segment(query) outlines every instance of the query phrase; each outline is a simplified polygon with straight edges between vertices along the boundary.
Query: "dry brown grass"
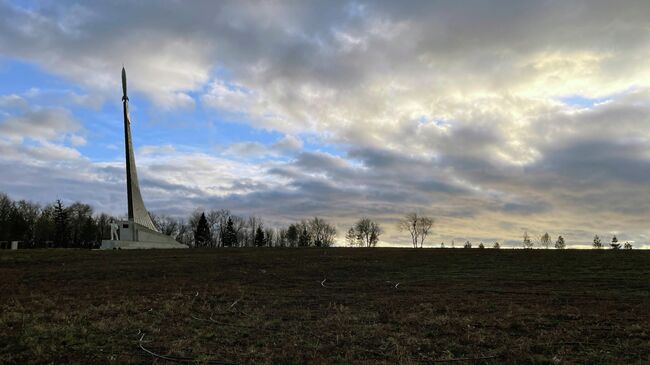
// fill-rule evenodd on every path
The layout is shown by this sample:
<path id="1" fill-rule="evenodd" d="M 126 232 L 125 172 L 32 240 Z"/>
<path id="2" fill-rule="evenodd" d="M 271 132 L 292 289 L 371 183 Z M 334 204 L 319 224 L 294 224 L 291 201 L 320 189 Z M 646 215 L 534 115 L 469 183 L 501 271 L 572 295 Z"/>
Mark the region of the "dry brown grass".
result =
<path id="1" fill-rule="evenodd" d="M 223 249 L 219 250 L 94 251 L 58 250 L 0 252 L 0 364 L 56 363 L 99 364 L 166 363 L 141 351 L 139 340 L 144 332 L 143 346 L 159 354 L 196 359 L 198 364 L 215 358 L 245 364 L 267 364 L 430 363 L 446 359 L 483 358 L 475 361 L 457 361 L 453 363 L 603 363 L 650 364 L 650 251 L 465 250 L 347 249 Z"/>

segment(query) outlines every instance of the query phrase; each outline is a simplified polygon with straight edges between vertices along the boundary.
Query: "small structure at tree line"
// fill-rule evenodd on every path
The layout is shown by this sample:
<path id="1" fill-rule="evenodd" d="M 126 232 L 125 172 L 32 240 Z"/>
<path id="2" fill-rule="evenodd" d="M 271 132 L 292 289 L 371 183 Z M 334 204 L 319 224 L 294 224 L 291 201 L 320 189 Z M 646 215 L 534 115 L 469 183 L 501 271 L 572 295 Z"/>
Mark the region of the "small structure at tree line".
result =
<path id="1" fill-rule="evenodd" d="M 0 250 L 18 250 L 20 242 L 18 241 L 0 241 Z"/>
<path id="2" fill-rule="evenodd" d="M 111 224 L 111 239 L 102 241 L 101 249 L 139 249 L 162 248 L 186 248 L 188 246 L 178 243 L 175 239 L 160 232 L 153 222 L 145 207 L 139 187 L 132 143 L 128 105 L 126 74 L 124 67 L 122 71 L 123 103 L 123 110 L 125 141 L 126 169 L 128 210 L 128 220 Z"/>

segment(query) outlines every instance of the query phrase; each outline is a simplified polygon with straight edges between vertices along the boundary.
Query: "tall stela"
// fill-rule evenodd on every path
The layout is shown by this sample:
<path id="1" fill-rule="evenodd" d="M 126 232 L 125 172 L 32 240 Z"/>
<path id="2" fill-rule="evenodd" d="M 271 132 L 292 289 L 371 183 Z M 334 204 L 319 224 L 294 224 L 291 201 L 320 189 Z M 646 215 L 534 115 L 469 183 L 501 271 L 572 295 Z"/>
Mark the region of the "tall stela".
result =
<path id="1" fill-rule="evenodd" d="M 123 109 L 125 140 L 126 172 L 127 184 L 128 214 L 128 220 L 139 224 L 157 232 L 159 232 L 148 213 L 145 207 L 141 194 L 139 186 L 131 136 L 130 121 L 128 106 L 126 72 L 124 68 L 122 69 Z"/>

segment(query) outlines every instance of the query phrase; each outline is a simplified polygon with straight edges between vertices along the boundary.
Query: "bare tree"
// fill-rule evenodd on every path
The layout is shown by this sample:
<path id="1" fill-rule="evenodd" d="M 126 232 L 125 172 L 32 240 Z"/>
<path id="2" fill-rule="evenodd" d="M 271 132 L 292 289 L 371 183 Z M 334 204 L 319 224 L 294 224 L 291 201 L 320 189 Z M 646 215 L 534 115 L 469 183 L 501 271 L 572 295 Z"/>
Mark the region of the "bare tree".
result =
<path id="1" fill-rule="evenodd" d="M 234 229 L 236 234 L 236 247 L 242 247 L 246 245 L 248 236 L 246 229 L 246 223 L 245 219 L 239 216 L 233 215 L 229 218 L 232 220 Z"/>
<path id="2" fill-rule="evenodd" d="M 265 229 L 264 230 L 264 235 L 266 243 L 266 246 L 271 247 L 275 246 L 274 245 L 275 233 L 275 229 L 273 228 L 267 228 Z"/>
<path id="3" fill-rule="evenodd" d="M 546 232 L 545 234 L 540 237 L 540 246 L 544 247 L 547 250 L 551 242 L 551 239 L 548 233 Z"/>
<path id="4" fill-rule="evenodd" d="M 253 216 L 248 217 L 246 228 L 247 232 L 245 242 L 245 246 L 250 247 L 254 247 L 256 246 L 255 242 L 255 238 L 258 228 L 261 228 L 263 224 L 260 218 Z"/>
<path id="5" fill-rule="evenodd" d="M 179 228 L 178 233 L 176 239 L 179 242 L 184 244 L 188 246 L 193 246 L 194 242 L 194 237 L 193 230 L 191 224 L 187 223 L 186 224 L 183 220 L 179 220 Z"/>
<path id="6" fill-rule="evenodd" d="M 533 243 L 528 234 L 527 231 L 525 231 L 523 236 L 523 240 L 522 242 L 524 249 L 532 249 L 534 244 Z"/>
<path id="7" fill-rule="evenodd" d="M 412 240 L 412 244 L 413 248 L 417 248 L 419 240 L 419 231 L 417 227 L 418 225 L 418 217 L 417 213 L 409 213 L 404 216 L 406 217 L 398 223 L 398 227 L 400 231 L 408 231 L 410 235 Z"/>
<path id="8" fill-rule="evenodd" d="M 345 239 L 349 246 L 354 246 L 359 245 L 360 241 L 359 241 L 355 230 L 354 227 L 351 227 L 346 234 L 346 238 Z"/>
<path id="9" fill-rule="evenodd" d="M 420 249 L 421 247 L 422 249 L 424 240 L 425 240 L 434 224 L 434 219 L 429 217 L 421 217 L 419 220 L 418 225 L 420 241 Z"/>
<path id="10" fill-rule="evenodd" d="M 274 246 L 277 247 L 286 247 L 287 245 L 287 229 L 285 228 L 281 228 L 277 230 L 277 233 L 275 237 L 275 241 Z"/>
<path id="11" fill-rule="evenodd" d="M 434 219 L 429 217 L 425 217 L 419 216 L 416 212 L 412 212 L 405 215 L 405 216 L 398 224 L 398 228 L 402 231 L 408 231 L 411 237 L 413 247 L 415 248 L 419 247 L 422 248 L 423 244 L 433 225 Z"/>
<path id="12" fill-rule="evenodd" d="M 210 242 L 209 247 L 217 247 L 221 246 L 221 237 L 225 228 L 230 212 L 224 209 L 216 210 L 213 209 L 206 213 L 206 217 L 211 234 Z"/>
<path id="13" fill-rule="evenodd" d="M 318 217 L 314 217 L 314 218 L 308 221 L 307 224 L 310 235 L 314 245 L 318 247 L 331 247 L 334 243 L 334 239 L 336 235 L 336 230 L 334 226 L 333 226 L 323 219 Z"/>
<path id="14" fill-rule="evenodd" d="M 165 215 L 157 215 L 151 214 L 153 221 L 158 228 L 163 234 L 176 238 L 179 232 L 180 228 L 180 222 L 172 217 Z"/>
<path id="15" fill-rule="evenodd" d="M 353 227 L 357 237 L 358 241 L 360 241 L 362 246 L 369 247 L 375 247 L 378 242 L 380 236 L 382 232 L 380 225 L 375 222 L 369 219 L 364 217 L 357 222 Z"/>

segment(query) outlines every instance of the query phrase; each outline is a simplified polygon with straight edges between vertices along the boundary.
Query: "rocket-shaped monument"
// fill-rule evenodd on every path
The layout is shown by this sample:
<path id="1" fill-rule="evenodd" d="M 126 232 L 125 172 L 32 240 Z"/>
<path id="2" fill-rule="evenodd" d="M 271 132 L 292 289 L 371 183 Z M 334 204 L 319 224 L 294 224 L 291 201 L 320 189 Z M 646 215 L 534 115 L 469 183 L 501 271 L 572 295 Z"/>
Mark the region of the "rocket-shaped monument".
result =
<path id="1" fill-rule="evenodd" d="M 151 218 L 146 208 L 140 191 L 135 160 L 130 124 L 129 109 L 128 111 L 129 102 L 127 91 L 126 71 L 122 67 L 123 111 L 123 115 L 125 139 L 126 177 L 127 186 L 128 220 L 118 222 L 119 232 L 119 240 L 106 240 L 102 241 L 101 249 L 132 249 L 155 248 L 187 248 L 187 246 L 179 243 L 169 236 L 160 233 Z"/>
<path id="2" fill-rule="evenodd" d="M 126 72 L 124 68 L 122 70 L 122 81 L 123 95 L 122 99 L 123 105 L 123 113 L 125 137 L 126 174 L 127 186 L 128 214 L 128 219 L 152 230 L 158 232 L 158 230 L 152 221 L 148 212 L 145 207 L 140 191 L 131 136 L 130 119 L 128 105 L 129 107 L 129 100 L 127 94 Z"/>

